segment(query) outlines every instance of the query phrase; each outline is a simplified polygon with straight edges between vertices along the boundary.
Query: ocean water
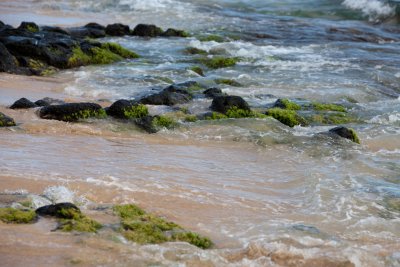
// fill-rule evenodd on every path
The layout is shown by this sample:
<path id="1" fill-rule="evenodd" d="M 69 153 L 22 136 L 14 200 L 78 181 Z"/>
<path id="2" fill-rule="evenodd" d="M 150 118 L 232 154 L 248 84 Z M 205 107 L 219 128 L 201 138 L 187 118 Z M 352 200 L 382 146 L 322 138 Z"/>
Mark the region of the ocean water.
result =
<path id="1" fill-rule="evenodd" d="M 95 121 L 74 125 L 57 122 L 37 121 L 20 125 L 15 132 L 2 132 L 7 138 L 0 141 L 0 171 L 5 175 L 20 177 L 29 173 L 29 179 L 71 184 L 83 183 L 115 192 L 117 201 L 139 203 L 152 210 L 177 219 L 181 224 L 211 237 L 218 245 L 210 251 L 200 251 L 188 246 L 184 249 L 170 245 L 135 247 L 135 253 L 150 263 L 171 266 L 400 266 L 400 34 L 398 1 L 360 0 L 283 0 L 279 1 L 199 0 L 98 0 L 80 1 L 38 0 L 31 3 L 38 12 L 58 11 L 100 15 L 133 26 L 139 23 L 154 23 L 165 29 L 172 27 L 186 30 L 194 36 L 189 38 L 160 38 L 146 39 L 135 37 L 104 38 L 103 41 L 116 42 L 140 54 L 141 58 L 104 66 L 92 66 L 61 72 L 58 76 L 70 78 L 63 91 L 66 96 L 111 101 L 123 98 L 136 99 L 167 86 L 169 79 L 176 83 L 193 80 L 212 86 L 217 78 L 235 79 L 244 86 L 238 87 L 220 85 L 224 92 L 242 96 L 253 106 L 262 108 L 281 98 L 339 103 L 349 107 L 349 112 L 362 122 L 347 125 L 358 131 L 362 144 L 358 145 L 318 134 L 332 127 L 322 126 L 289 128 L 272 119 L 247 119 L 189 123 L 175 130 L 165 130 L 149 137 L 133 126 L 111 120 Z M 187 47 L 195 47 L 212 53 L 242 58 L 235 67 L 207 71 L 203 78 L 188 69 L 196 64 L 196 56 L 183 53 Z M 198 99 L 188 107 L 191 112 L 204 111 L 212 104 L 209 100 Z M 211 34 L 223 36 L 224 42 L 199 41 L 196 37 Z M 22 120 L 29 121 L 36 115 L 30 113 L 21 115 Z M 157 113 L 169 108 L 151 107 L 152 112 Z"/>

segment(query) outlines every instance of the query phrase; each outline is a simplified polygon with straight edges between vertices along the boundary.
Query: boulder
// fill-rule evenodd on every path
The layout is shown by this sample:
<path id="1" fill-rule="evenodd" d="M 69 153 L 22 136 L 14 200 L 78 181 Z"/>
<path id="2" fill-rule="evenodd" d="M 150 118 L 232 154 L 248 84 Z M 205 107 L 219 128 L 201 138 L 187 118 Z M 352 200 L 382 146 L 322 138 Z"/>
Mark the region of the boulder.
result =
<path id="1" fill-rule="evenodd" d="M 214 88 L 209 88 L 202 93 L 206 96 L 204 97 L 210 98 L 214 98 L 218 96 L 223 96 L 225 95 L 220 88 L 218 88 L 212 87 Z"/>
<path id="2" fill-rule="evenodd" d="M 352 129 L 346 127 L 340 126 L 334 128 L 329 130 L 329 133 L 337 135 L 341 137 L 352 141 L 353 142 L 360 144 L 360 141 L 358 137 L 356 132 Z"/>
<path id="3" fill-rule="evenodd" d="M 57 99 L 49 98 L 50 97 L 45 97 L 45 98 L 38 100 L 35 102 L 34 102 L 37 106 L 44 107 L 42 106 L 58 105 L 65 104 L 65 102 L 61 100 Z"/>
<path id="4" fill-rule="evenodd" d="M 17 66 L 18 62 L 17 59 L 12 55 L 2 43 L 0 43 L 0 72 L 7 72 L 14 73 L 17 71 L 18 65 Z"/>
<path id="5" fill-rule="evenodd" d="M 91 28 L 93 29 L 104 30 L 104 32 L 106 28 L 104 28 L 106 27 L 102 25 L 94 22 L 92 22 L 87 24 L 83 27 L 87 28 Z"/>
<path id="6" fill-rule="evenodd" d="M 38 215 L 43 216 L 50 216 L 65 219 L 73 219 L 73 214 L 76 213 L 80 214 L 81 212 L 79 208 L 75 205 L 71 203 L 67 202 L 63 202 L 65 203 L 59 203 L 57 204 L 44 206 L 39 208 L 35 211 Z"/>
<path id="7" fill-rule="evenodd" d="M 129 26 L 128 25 L 124 25 L 119 23 L 117 23 L 108 25 L 107 26 L 105 29 L 106 34 L 110 36 L 121 36 L 128 35 L 130 32 Z"/>
<path id="8" fill-rule="evenodd" d="M 182 30 L 178 30 L 171 28 L 169 28 L 169 29 L 162 33 L 161 36 L 166 37 L 189 37 L 189 34 L 186 32 Z"/>
<path id="9" fill-rule="evenodd" d="M 67 30 L 60 27 L 50 26 L 44 26 L 40 28 L 41 31 L 48 32 L 52 32 L 61 34 L 66 35 L 70 35 L 70 34 Z"/>
<path id="10" fill-rule="evenodd" d="M 72 122 L 77 121 L 80 119 L 85 119 L 93 117 L 97 117 L 100 118 L 105 116 L 105 112 L 99 104 L 93 103 L 69 103 L 67 104 L 57 105 L 53 105 L 42 107 L 39 112 L 40 118 L 47 119 L 66 121 Z"/>
<path id="11" fill-rule="evenodd" d="M 0 112 L 0 127 L 5 127 L 14 126 L 16 125 L 14 120 L 10 117 L 9 117 L 4 114 Z"/>
<path id="12" fill-rule="evenodd" d="M 172 106 L 178 104 L 182 104 L 190 102 L 192 99 L 192 95 L 187 89 L 192 86 L 197 85 L 197 82 L 187 82 L 179 84 L 171 85 L 164 89 L 159 93 L 147 96 L 138 101 L 143 104 L 159 105 L 163 105 Z"/>
<path id="13" fill-rule="evenodd" d="M 159 36 L 163 33 L 162 29 L 154 25 L 142 24 L 138 24 L 134 29 L 132 32 L 132 35 L 146 37 L 155 37 Z"/>
<path id="14" fill-rule="evenodd" d="M 38 32 L 39 30 L 39 29 L 38 25 L 33 22 L 22 22 L 18 28 L 19 29 L 26 30 L 32 32 Z"/>
<path id="15" fill-rule="evenodd" d="M 243 110 L 250 111 L 250 108 L 248 104 L 242 97 L 238 96 L 218 96 L 213 99 L 211 107 L 210 106 L 211 110 L 225 114 L 230 109 L 234 107 L 238 108 Z"/>
<path id="16" fill-rule="evenodd" d="M 90 27 L 90 24 L 89 27 L 83 26 L 85 27 L 75 27 L 69 28 L 67 29 L 71 36 L 75 38 L 83 38 L 81 39 L 88 38 L 101 38 L 106 36 L 105 30 L 104 29 L 100 29 L 96 27 Z"/>
<path id="17" fill-rule="evenodd" d="M 138 102 L 121 99 L 115 102 L 105 111 L 108 113 L 106 114 L 115 118 L 124 119 L 137 118 L 144 117 L 148 115 L 148 110 L 146 106 L 136 103 Z"/>
<path id="18" fill-rule="evenodd" d="M 29 100 L 25 98 L 21 98 L 13 103 L 10 107 L 10 109 L 26 109 L 33 108 L 37 107 L 37 105 Z"/>
<path id="19" fill-rule="evenodd" d="M 148 133 L 155 133 L 159 130 L 155 126 L 153 122 L 153 121 L 155 118 L 155 116 L 146 116 L 142 118 L 140 118 L 135 120 L 135 124 L 140 128 L 147 132 Z"/>

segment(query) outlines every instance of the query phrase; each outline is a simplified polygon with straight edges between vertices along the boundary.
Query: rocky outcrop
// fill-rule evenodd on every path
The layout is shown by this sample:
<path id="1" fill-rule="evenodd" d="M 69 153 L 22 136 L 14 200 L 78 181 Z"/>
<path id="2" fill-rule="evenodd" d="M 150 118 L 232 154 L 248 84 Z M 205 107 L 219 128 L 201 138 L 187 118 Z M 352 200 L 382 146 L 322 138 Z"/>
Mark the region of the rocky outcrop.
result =
<path id="1" fill-rule="evenodd" d="M 110 36 L 120 36 L 129 35 L 130 31 L 129 26 L 127 25 L 122 24 L 118 23 L 113 24 L 107 25 L 107 27 L 105 29 L 105 33 Z"/>
<path id="2" fill-rule="evenodd" d="M 52 105 L 41 108 L 39 112 L 39 116 L 44 119 L 59 120 L 63 121 L 72 122 L 77 121 L 81 119 L 96 118 L 102 118 L 106 116 L 104 109 L 100 105 L 93 103 L 67 103 L 69 104 L 57 105 Z"/>
<path id="3" fill-rule="evenodd" d="M 229 110 L 233 108 L 242 109 L 240 110 L 250 111 L 250 108 L 248 104 L 242 97 L 238 96 L 218 96 L 213 99 L 211 107 L 210 106 L 211 110 L 225 114 Z"/>
<path id="4" fill-rule="evenodd" d="M 128 100 L 122 99 L 113 103 L 110 107 L 106 109 L 107 115 L 111 116 L 115 118 L 122 119 L 141 118 L 146 116 L 148 115 L 148 111 L 146 106 L 139 104 L 136 102 Z"/>

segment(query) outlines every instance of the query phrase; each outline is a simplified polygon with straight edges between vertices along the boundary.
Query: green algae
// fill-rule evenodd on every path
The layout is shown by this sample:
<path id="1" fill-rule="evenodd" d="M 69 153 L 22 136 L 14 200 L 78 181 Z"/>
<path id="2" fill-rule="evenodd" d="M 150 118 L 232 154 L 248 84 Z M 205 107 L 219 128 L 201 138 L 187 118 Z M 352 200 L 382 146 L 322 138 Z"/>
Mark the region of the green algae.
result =
<path id="1" fill-rule="evenodd" d="M 83 52 L 80 47 L 76 47 L 72 50 L 72 54 L 68 60 L 67 66 L 71 68 L 74 67 L 83 66 L 93 64 L 108 64 L 120 61 L 125 58 L 137 58 L 138 56 L 137 54 L 131 51 L 126 49 L 119 45 L 115 43 L 104 43 L 99 47 L 94 47 L 90 48 L 88 53 Z"/>
<path id="2" fill-rule="evenodd" d="M 74 231 L 83 232 L 92 232 L 94 233 L 101 228 L 102 228 L 102 225 L 96 221 L 88 217 L 80 212 L 80 211 L 73 208 L 68 208 L 70 209 L 62 209 L 58 212 L 60 217 L 64 218 L 65 219 L 60 219 L 60 226 L 57 228 L 59 229 L 66 232 Z"/>
<path id="3" fill-rule="evenodd" d="M 121 231 L 125 238 L 139 244 L 155 244 L 173 241 L 180 241 L 189 243 L 204 249 L 209 248 L 212 246 L 211 240 L 207 238 L 185 230 L 180 226 L 172 222 L 167 221 L 163 218 L 146 213 L 145 211 L 133 204 L 128 204 L 126 205 L 118 205 L 114 207 L 114 212 L 121 218 Z"/>
<path id="4" fill-rule="evenodd" d="M 229 118 L 225 115 L 221 113 L 217 112 L 212 112 L 210 115 L 205 117 L 206 120 L 215 120 L 226 119 Z"/>
<path id="5" fill-rule="evenodd" d="M 153 120 L 153 122 L 152 123 L 155 128 L 165 128 L 170 129 L 175 128 L 178 124 L 174 119 L 166 116 L 156 116 Z"/>
<path id="6" fill-rule="evenodd" d="M 296 111 L 291 110 L 287 110 L 279 108 L 274 108 L 267 110 L 266 115 L 274 118 L 284 124 L 290 127 L 293 127 L 297 125 L 307 125 L 307 123 L 305 119 L 296 113 Z"/>
<path id="7" fill-rule="evenodd" d="M 189 47 L 184 50 L 184 51 L 186 54 L 197 55 L 197 54 L 202 55 L 207 55 L 208 53 L 207 51 L 193 47 Z"/>
<path id="8" fill-rule="evenodd" d="M 332 111 L 343 112 L 347 112 L 346 108 L 343 106 L 335 104 L 328 104 L 316 102 L 312 102 L 310 106 L 313 109 L 319 111 Z"/>
<path id="9" fill-rule="evenodd" d="M 279 108 L 290 110 L 300 110 L 301 108 L 301 106 L 288 99 L 284 98 L 286 99 L 280 99 L 278 100 L 279 102 L 280 107 Z"/>
<path id="10" fill-rule="evenodd" d="M 225 41 L 225 38 L 221 36 L 213 34 L 211 34 L 207 35 L 199 36 L 197 39 L 200 41 L 204 42 L 208 42 L 212 41 L 221 43 Z"/>
<path id="11" fill-rule="evenodd" d="M 223 84 L 235 87 L 240 87 L 243 85 L 238 82 L 232 79 L 229 79 L 221 78 L 219 79 L 215 79 L 214 82 L 218 84 Z"/>
<path id="12" fill-rule="evenodd" d="M 145 105 L 141 104 L 137 105 L 134 105 L 128 108 L 125 108 L 123 111 L 125 117 L 128 118 L 141 118 L 146 116 L 149 114 L 148 109 Z"/>
<path id="13" fill-rule="evenodd" d="M 73 122 L 81 119 L 96 118 L 100 119 L 103 118 L 107 117 L 107 115 L 104 109 L 95 110 L 87 109 L 86 110 L 82 110 L 78 112 L 73 113 L 69 115 L 64 115 L 62 118 L 63 121 Z"/>
<path id="14" fill-rule="evenodd" d="M 322 114 L 321 113 L 310 115 L 312 116 L 305 116 L 306 120 L 310 122 L 310 124 L 315 124 L 330 125 L 334 124 L 335 125 L 341 124 L 345 124 L 357 122 L 359 121 L 358 119 L 349 115 L 345 113 L 337 112 L 331 112 Z"/>
<path id="15" fill-rule="evenodd" d="M 10 208 L 0 208 L 0 220 L 6 223 L 24 224 L 28 223 L 32 223 L 36 218 L 36 214 L 34 211 L 30 210 L 24 211 L 26 210 L 21 210 L 8 207 Z"/>
<path id="16" fill-rule="evenodd" d="M 350 140 L 358 144 L 361 144 L 361 142 L 355 130 L 350 128 L 349 129 L 350 131 L 352 136 L 351 136 Z"/>
<path id="17" fill-rule="evenodd" d="M 219 56 L 215 56 L 217 57 L 203 59 L 202 62 L 205 65 L 209 68 L 214 69 L 225 68 L 235 66 L 236 64 L 239 60 L 238 58 L 230 58 Z"/>
<path id="18" fill-rule="evenodd" d="M 184 120 L 186 122 L 196 122 L 198 120 L 197 116 L 193 115 L 189 115 L 185 117 Z"/>
<path id="19" fill-rule="evenodd" d="M 129 58 L 133 59 L 135 58 L 139 58 L 139 55 L 134 52 L 127 49 L 116 43 L 112 43 L 108 42 L 109 43 L 103 43 L 101 46 L 101 48 L 108 50 L 111 52 L 120 56 L 123 58 Z"/>
<path id="20" fill-rule="evenodd" d="M 39 32 L 39 28 L 31 25 L 27 25 L 26 28 L 27 31 L 34 33 Z"/>
<path id="21" fill-rule="evenodd" d="M 190 68 L 190 70 L 196 73 L 201 76 L 205 76 L 202 68 L 198 66 L 193 66 L 195 67 Z"/>
<path id="22" fill-rule="evenodd" d="M 5 117 L 1 112 L 0 114 L 0 127 L 5 127 L 16 126 L 16 125 L 15 121 L 11 118 L 10 118 Z"/>

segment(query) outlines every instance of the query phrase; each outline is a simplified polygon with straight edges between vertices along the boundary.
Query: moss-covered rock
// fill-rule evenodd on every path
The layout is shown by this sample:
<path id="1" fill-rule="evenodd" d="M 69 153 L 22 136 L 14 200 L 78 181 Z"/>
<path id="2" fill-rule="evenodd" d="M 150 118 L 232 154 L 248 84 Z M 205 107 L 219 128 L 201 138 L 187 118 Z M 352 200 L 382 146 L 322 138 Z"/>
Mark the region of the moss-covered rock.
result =
<path id="1" fill-rule="evenodd" d="M 162 116 L 155 116 L 153 121 L 153 125 L 154 127 L 159 129 L 161 128 L 165 128 L 170 129 L 175 128 L 178 124 L 175 120 L 169 117 L 160 115 Z"/>
<path id="2" fill-rule="evenodd" d="M 210 113 L 205 115 L 205 120 L 215 120 L 226 119 L 229 118 L 225 115 L 221 113 L 217 112 L 212 112 Z"/>
<path id="3" fill-rule="evenodd" d="M 34 211 L 30 210 L 21 210 L 13 208 L 0 208 L 0 220 L 6 223 L 14 223 L 18 224 L 27 223 L 31 223 L 35 221 L 36 219 L 36 214 Z"/>
<path id="4" fill-rule="evenodd" d="M 100 46 L 104 49 L 106 49 L 117 55 L 121 56 L 123 58 L 128 58 L 132 59 L 137 58 L 140 56 L 134 52 L 127 49 L 116 43 L 112 43 L 108 42 L 106 43 L 104 43 Z"/>
<path id="5" fill-rule="evenodd" d="M 195 67 L 190 68 L 190 70 L 196 73 L 201 76 L 205 76 L 202 68 L 198 66 L 193 66 Z"/>
<path id="6" fill-rule="evenodd" d="M 310 123 L 308 124 L 325 125 L 331 125 L 346 124 L 350 123 L 359 122 L 359 119 L 346 113 L 340 112 L 319 112 L 315 113 L 307 114 L 304 115 L 305 119 Z"/>
<path id="7" fill-rule="evenodd" d="M 104 109 L 100 105 L 93 103 L 70 103 L 66 104 L 46 106 L 41 108 L 39 112 L 39 116 L 44 119 L 49 119 L 73 122 L 84 119 L 93 118 L 103 118 L 107 115 Z"/>
<path id="8" fill-rule="evenodd" d="M 332 111 L 343 112 L 347 112 L 347 109 L 343 106 L 335 104 L 329 104 L 316 102 L 312 102 L 309 106 L 311 108 L 318 111 Z"/>
<path id="9" fill-rule="evenodd" d="M 210 35 L 204 35 L 197 37 L 198 40 L 204 42 L 209 42 L 211 41 L 218 42 L 220 43 L 225 41 L 225 38 L 222 36 L 217 35 L 213 34 L 208 34 Z"/>
<path id="10" fill-rule="evenodd" d="M 118 205 L 114 207 L 114 212 L 121 218 L 121 232 L 127 239 L 140 244 L 154 244 L 172 241 L 180 241 L 189 243 L 204 249 L 210 248 L 213 245 L 210 239 L 188 231 L 186 231 L 180 226 L 172 222 L 167 221 L 162 218 L 147 213 L 135 205 L 131 204 L 126 205 Z"/>
<path id="11" fill-rule="evenodd" d="M 274 104 L 274 108 L 278 108 L 290 110 L 300 110 L 301 108 L 301 106 L 293 102 L 288 99 L 284 98 L 286 99 L 278 99 Z"/>
<path id="12" fill-rule="evenodd" d="M 218 56 L 213 56 L 215 57 L 203 59 L 202 62 L 205 65 L 209 68 L 214 69 L 225 68 L 235 66 L 236 64 L 239 60 L 238 58 L 233 58 Z"/>
<path id="13" fill-rule="evenodd" d="M 185 122 L 196 122 L 198 119 L 196 115 L 187 115 L 184 119 Z"/>
<path id="14" fill-rule="evenodd" d="M 348 139 L 356 143 L 360 144 L 360 140 L 357 134 L 354 129 L 349 128 L 341 126 L 340 126 L 329 130 L 329 133 L 335 134 L 346 139 Z"/>
<path id="15" fill-rule="evenodd" d="M 207 51 L 193 47 L 189 47 L 184 50 L 186 54 L 197 55 L 195 54 L 203 55 L 207 55 L 208 53 Z"/>
<path id="16" fill-rule="evenodd" d="M 232 109 L 234 107 L 241 110 L 250 111 L 250 108 L 248 104 L 242 97 L 238 96 L 216 96 L 213 100 L 211 106 L 211 110 L 225 114 L 226 114 L 228 110 Z"/>
<path id="17" fill-rule="evenodd" d="M 39 29 L 38 25 L 33 22 L 22 22 L 18 28 L 19 29 L 21 29 L 26 30 L 30 32 L 35 33 L 39 31 Z"/>
<path id="18" fill-rule="evenodd" d="M 267 110 L 266 115 L 274 118 L 284 124 L 290 127 L 293 127 L 297 125 L 301 125 L 303 126 L 307 125 L 307 121 L 302 117 L 295 112 L 297 111 L 291 110 L 287 110 L 279 108 L 274 108 Z"/>
<path id="19" fill-rule="evenodd" d="M 170 28 L 161 34 L 162 37 L 182 37 L 187 38 L 185 37 L 190 37 L 190 35 L 189 33 L 182 30 L 172 29 L 174 28 Z"/>
<path id="20" fill-rule="evenodd" d="M 0 127 L 7 127 L 14 126 L 16 125 L 14 119 L 10 118 L 12 117 L 7 116 L 4 114 L 0 112 Z"/>
<path id="21" fill-rule="evenodd" d="M 221 78 L 219 79 L 214 79 L 215 83 L 219 84 L 223 84 L 235 87 L 239 87 L 243 86 L 243 85 L 236 81 L 232 79 Z"/>
<path id="22" fill-rule="evenodd" d="M 118 100 L 111 105 L 106 111 L 108 115 L 113 117 L 115 118 L 124 119 L 141 118 L 147 116 L 149 113 L 147 108 L 145 105 L 136 103 L 132 101 L 121 99 L 122 100 Z"/>

